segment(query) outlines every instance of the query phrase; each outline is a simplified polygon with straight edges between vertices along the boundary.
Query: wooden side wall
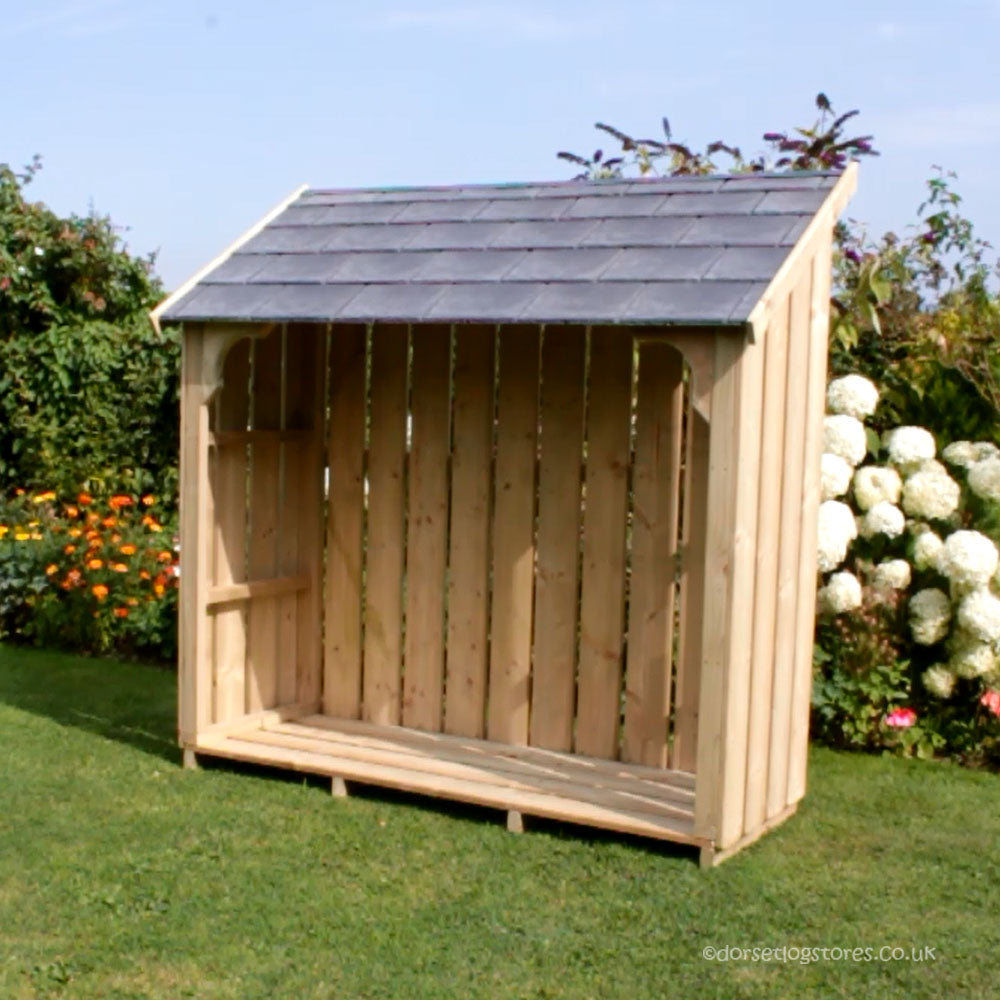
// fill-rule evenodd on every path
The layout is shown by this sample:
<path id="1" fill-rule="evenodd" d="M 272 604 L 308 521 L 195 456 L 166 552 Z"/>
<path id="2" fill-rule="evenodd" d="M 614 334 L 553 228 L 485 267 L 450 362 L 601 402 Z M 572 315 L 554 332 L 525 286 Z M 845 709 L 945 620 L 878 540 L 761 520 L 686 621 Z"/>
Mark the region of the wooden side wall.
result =
<path id="1" fill-rule="evenodd" d="M 689 644 L 690 677 L 678 679 L 678 619 L 686 600 L 692 616 L 698 603 L 680 593 L 682 481 L 694 475 L 703 489 L 702 465 L 686 472 L 689 441 L 695 438 L 685 365 L 680 352 L 665 341 L 636 342 L 629 330 L 523 326 L 405 326 L 376 323 L 369 328 L 333 327 L 330 347 L 326 623 L 323 706 L 332 715 L 666 767 L 672 739 L 694 748 L 698 713 L 673 721 L 673 690 L 682 687 L 690 707 L 697 697 L 697 643 Z M 683 765 L 695 767 L 690 749 Z"/>
<path id="2" fill-rule="evenodd" d="M 709 435 L 703 611 L 700 633 L 702 647 L 695 833 L 714 842 L 716 851 L 738 848 L 787 816 L 804 793 L 811 683 L 816 571 L 816 532 L 830 281 L 829 233 L 822 233 L 770 303 L 755 343 L 721 334 L 717 337 Z"/>
<path id="3" fill-rule="evenodd" d="M 317 706 L 321 688 L 322 594 L 323 583 L 322 488 L 326 330 L 307 325 L 273 329 L 266 337 L 262 327 L 198 325 L 185 328 L 182 388 L 182 440 L 181 549 L 184 560 L 181 587 L 180 731 L 182 743 L 193 746 L 200 732 L 233 724 L 256 712 L 287 706 Z"/>

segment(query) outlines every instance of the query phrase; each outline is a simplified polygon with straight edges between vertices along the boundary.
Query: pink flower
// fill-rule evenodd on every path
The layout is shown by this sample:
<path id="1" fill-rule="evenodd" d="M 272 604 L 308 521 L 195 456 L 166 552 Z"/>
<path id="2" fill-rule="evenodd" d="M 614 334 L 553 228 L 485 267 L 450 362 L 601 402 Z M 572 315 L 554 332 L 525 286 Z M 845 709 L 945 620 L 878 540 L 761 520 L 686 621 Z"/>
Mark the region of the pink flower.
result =
<path id="1" fill-rule="evenodd" d="M 982 695 L 979 703 L 995 716 L 1000 717 L 1000 691 L 993 689 L 988 689 Z"/>
<path id="2" fill-rule="evenodd" d="M 914 725 L 917 720 L 917 714 L 913 709 L 904 707 L 895 709 L 885 716 L 884 723 L 891 728 L 907 729 Z"/>

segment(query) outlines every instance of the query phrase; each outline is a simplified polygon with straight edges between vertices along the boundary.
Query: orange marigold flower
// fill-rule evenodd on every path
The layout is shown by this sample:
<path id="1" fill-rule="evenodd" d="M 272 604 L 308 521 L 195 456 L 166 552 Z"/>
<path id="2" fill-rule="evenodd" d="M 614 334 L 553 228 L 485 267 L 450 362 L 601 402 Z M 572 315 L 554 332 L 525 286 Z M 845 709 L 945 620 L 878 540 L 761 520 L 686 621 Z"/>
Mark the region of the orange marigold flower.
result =
<path id="1" fill-rule="evenodd" d="M 128 571 L 128 566 L 124 563 L 119 562 L 115 563 L 109 564 L 111 569 L 115 572 L 124 573 Z"/>
<path id="2" fill-rule="evenodd" d="M 43 540 L 43 535 L 38 532 L 32 532 L 30 536 L 31 540 Z"/>
<path id="3" fill-rule="evenodd" d="M 79 510 L 77 506 L 71 505 L 67 505 L 65 508 L 65 512 L 67 516 L 74 518 L 79 515 Z"/>
<path id="4" fill-rule="evenodd" d="M 157 560 L 161 562 L 169 562 L 173 559 L 172 553 L 168 550 L 161 550 L 157 556 Z"/>
<path id="5" fill-rule="evenodd" d="M 91 495 L 85 492 L 80 492 L 77 497 L 77 501 L 80 506 L 85 506 L 91 503 L 93 499 Z"/>
<path id="6" fill-rule="evenodd" d="M 31 537 L 30 534 L 24 531 L 15 531 L 14 535 L 14 539 L 18 541 L 22 541 L 27 540 Z"/>
<path id="7" fill-rule="evenodd" d="M 55 500 L 57 494 L 53 491 L 46 491 L 33 496 L 33 503 L 38 504 Z"/>
<path id="8" fill-rule="evenodd" d="M 124 618 L 128 616 L 129 612 L 127 607 L 122 606 L 114 608 L 113 613 L 115 617 L 120 618 Z"/>
<path id="9" fill-rule="evenodd" d="M 128 543 L 121 546 L 119 550 L 123 554 L 128 555 L 132 555 L 137 551 L 137 547 L 134 544 Z"/>
<path id="10" fill-rule="evenodd" d="M 15 491 L 15 495 L 18 496 L 22 496 L 25 494 L 25 490 L 22 488 L 16 488 Z"/>
<path id="11" fill-rule="evenodd" d="M 109 516 L 104 518 L 100 523 L 105 527 L 114 527 L 118 522 L 116 517 L 112 516 Z"/>
<path id="12" fill-rule="evenodd" d="M 155 503 L 155 499 L 154 495 L 150 494 L 146 494 L 141 497 L 141 501 L 143 505 L 147 506 L 151 506 Z"/>
<path id="13" fill-rule="evenodd" d="M 130 598 L 126 598 L 126 604 L 132 607 L 137 606 L 139 602 L 137 598 L 133 597 L 128 597 Z"/>
<path id="14" fill-rule="evenodd" d="M 130 496 L 121 494 L 117 494 L 112 496 L 108 502 L 110 507 L 116 511 L 124 507 L 130 506 L 134 503 Z"/>
<path id="15" fill-rule="evenodd" d="M 75 584 L 79 582 L 82 575 L 80 569 L 73 568 L 68 571 L 66 578 L 66 582 L 70 584 Z"/>
<path id="16" fill-rule="evenodd" d="M 165 586 L 160 582 L 155 583 L 153 588 L 156 595 L 161 596 L 165 593 Z"/>
<path id="17" fill-rule="evenodd" d="M 46 575 L 51 576 L 55 574 L 59 569 L 58 565 L 53 563 L 48 565 L 45 571 Z"/>
<path id="18" fill-rule="evenodd" d="M 98 600 L 102 600 L 106 598 L 109 592 L 108 587 L 102 584 L 97 584 L 91 587 L 91 591 Z"/>
<path id="19" fill-rule="evenodd" d="M 0 525 L 0 540 L 11 530 L 8 526 L 4 525 Z"/>
<path id="20" fill-rule="evenodd" d="M 96 511 L 91 511 L 87 513 L 87 523 L 92 524 L 98 524 L 100 520 L 100 516 Z"/>
<path id="21" fill-rule="evenodd" d="M 113 544 L 117 544 L 122 541 L 122 536 L 116 532 L 111 535 L 111 541 Z"/>
<path id="22" fill-rule="evenodd" d="M 63 550 L 65 554 L 71 554 L 75 552 L 77 548 L 74 544 L 67 544 Z"/>
<path id="23" fill-rule="evenodd" d="M 142 569 L 139 573 L 140 578 L 144 580 L 148 580 L 152 577 L 148 570 Z"/>
<path id="24" fill-rule="evenodd" d="M 91 558 L 86 564 L 87 568 L 93 570 L 97 570 L 102 568 L 104 564 L 102 560 L 98 558 Z"/>
<path id="25" fill-rule="evenodd" d="M 67 533 L 71 537 L 75 538 L 79 537 L 83 534 L 82 529 L 78 528 L 70 528 Z"/>
<path id="26" fill-rule="evenodd" d="M 92 550 L 96 551 L 103 547 L 103 542 L 98 538 L 92 538 L 88 543 L 88 550 Z"/>

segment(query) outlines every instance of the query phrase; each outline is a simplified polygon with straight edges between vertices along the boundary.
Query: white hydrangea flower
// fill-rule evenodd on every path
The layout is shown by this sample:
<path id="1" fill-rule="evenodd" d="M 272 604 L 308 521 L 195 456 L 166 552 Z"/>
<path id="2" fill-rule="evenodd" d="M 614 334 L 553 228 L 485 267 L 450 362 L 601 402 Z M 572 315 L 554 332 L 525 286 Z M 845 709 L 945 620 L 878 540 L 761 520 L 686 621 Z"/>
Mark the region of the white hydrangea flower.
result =
<path id="1" fill-rule="evenodd" d="M 935 664 L 926 670 L 922 676 L 924 687 L 932 694 L 941 699 L 947 699 L 951 697 L 956 681 L 956 676 L 945 664 Z"/>
<path id="2" fill-rule="evenodd" d="M 853 471 L 852 466 L 840 456 L 828 453 L 824 453 L 821 457 L 821 496 L 823 500 L 834 499 L 845 494 L 850 486 Z"/>
<path id="3" fill-rule="evenodd" d="M 903 533 L 905 526 L 905 518 L 903 512 L 893 504 L 883 501 L 870 508 L 860 522 L 859 533 L 867 539 L 879 534 L 883 534 L 890 538 L 895 538 Z"/>
<path id="4" fill-rule="evenodd" d="M 879 590 L 898 590 L 907 588 L 911 581 L 911 566 L 903 559 L 893 559 L 877 564 L 872 575 L 872 586 Z"/>
<path id="5" fill-rule="evenodd" d="M 885 435 L 884 442 L 888 450 L 890 462 L 905 474 L 917 471 L 921 465 L 935 457 L 936 448 L 933 436 L 926 429 L 913 426 L 905 426 L 891 430 Z"/>
<path id="6" fill-rule="evenodd" d="M 915 593 L 909 600 L 909 622 L 914 641 L 922 645 L 933 645 L 947 635 L 951 620 L 951 602 L 947 594 L 937 588 L 926 588 Z"/>
<path id="7" fill-rule="evenodd" d="M 984 461 L 993 458 L 1000 458 L 1000 449 L 993 442 L 981 441 L 972 443 L 974 462 Z"/>
<path id="8" fill-rule="evenodd" d="M 913 564 L 918 570 L 937 569 L 938 563 L 944 544 L 940 537 L 932 531 L 924 530 L 919 533 L 915 539 L 913 551 Z"/>
<path id="9" fill-rule="evenodd" d="M 941 456 L 949 464 L 964 468 L 977 461 L 975 448 L 972 442 L 966 441 L 957 441 L 949 444 L 942 449 Z"/>
<path id="10" fill-rule="evenodd" d="M 901 495 L 902 481 L 898 471 L 889 467 L 871 465 L 857 469 L 854 476 L 854 495 L 860 509 L 865 512 L 880 502 L 898 503 Z"/>
<path id="11" fill-rule="evenodd" d="M 907 478 L 903 486 L 902 499 L 902 506 L 905 512 L 914 517 L 941 520 L 950 517 L 958 508 L 961 497 L 961 489 L 958 483 L 949 476 L 945 468 L 941 463 L 931 460 L 923 465 L 918 471 Z"/>
<path id="12" fill-rule="evenodd" d="M 983 499 L 994 501 L 1000 501 L 1000 458 L 987 458 L 983 460 L 974 462 L 968 469 L 968 484 L 973 493 Z"/>
<path id="13" fill-rule="evenodd" d="M 982 642 L 1000 644 L 1000 600 L 986 589 L 974 591 L 963 598 L 958 608 L 957 619 L 959 625 L 964 631 Z"/>
<path id="14" fill-rule="evenodd" d="M 997 667 L 997 656 L 990 644 L 979 642 L 964 642 L 957 646 L 952 652 L 949 662 L 949 667 L 957 676 L 967 679 L 972 679 L 990 674 Z"/>
<path id="15" fill-rule="evenodd" d="M 864 459 L 867 452 L 867 438 L 864 426 L 857 418 L 843 413 L 824 417 L 823 432 L 823 451 L 841 457 L 852 466 L 856 466 Z"/>
<path id="16" fill-rule="evenodd" d="M 817 596 L 821 611 L 833 615 L 845 613 L 860 607 L 862 600 L 862 587 L 856 576 L 845 571 L 832 574 L 825 586 L 820 589 Z"/>
<path id="17" fill-rule="evenodd" d="M 989 538 L 977 531 L 961 530 L 953 533 L 946 539 L 938 560 L 937 569 L 949 579 L 956 591 L 963 592 L 985 588 L 997 570 L 1000 556 L 996 547 Z"/>
<path id="18" fill-rule="evenodd" d="M 860 419 L 872 415 L 877 407 L 879 396 L 878 390 L 874 383 L 861 375 L 852 374 L 831 381 L 827 390 L 827 407 L 832 414 L 845 414 Z"/>
<path id="19" fill-rule="evenodd" d="M 836 500 L 826 500 L 820 504 L 818 524 L 818 568 L 822 573 L 830 572 L 842 563 L 846 557 L 848 547 L 857 535 L 857 528 L 853 512 L 848 505 Z"/>

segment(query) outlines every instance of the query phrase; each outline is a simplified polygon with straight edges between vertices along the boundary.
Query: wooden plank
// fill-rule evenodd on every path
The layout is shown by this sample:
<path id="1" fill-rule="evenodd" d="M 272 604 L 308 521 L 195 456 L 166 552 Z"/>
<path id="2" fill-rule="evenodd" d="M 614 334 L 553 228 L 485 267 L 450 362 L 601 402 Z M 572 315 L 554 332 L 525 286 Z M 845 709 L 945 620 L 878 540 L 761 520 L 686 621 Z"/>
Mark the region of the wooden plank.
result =
<path id="1" fill-rule="evenodd" d="M 566 779 L 559 775 L 515 774 L 504 768 L 493 767 L 495 763 L 504 764 L 503 760 L 484 755 L 475 761 L 459 761 L 431 756 L 416 756 L 387 742 L 380 748 L 332 739 L 333 733 L 312 731 L 300 723 L 267 729 L 253 728 L 232 733 L 234 738 L 264 745 L 300 750 L 335 757 L 339 760 L 391 766 L 434 778 L 461 779 L 486 783 L 499 787 L 561 795 L 612 808 L 619 808 L 669 820 L 676 819 L 690 823 L 692 815 L 691 804 L 654 794 L 663 792 L 662 788 L 628 790 L 601 788 Z"/>
<path id="2" fill-rule="evenodd" d="M 299 450 L 298 477 L 296 482 L 286 470 L 286 478 L 297 499 L 296 530 L 298 542 L 298 565 L 308 578 L 308 586 L 296 596 L 296 633 L 297 685 L 292 700 L 303 702 L 319 701 L 321 696 L 323 643 L 324 498 L 323 494 L 326 444 L 326 391 L 328 327 L 312 325 L 301 331 L 295 326 L 290 328 L 295 344 L 301 343 L 302 358 L 299 362 L 291 351 L 292 365 L 300 370 L 296 389 L 289 393 L 291 404 L 288 421 L 295 429 L 285 433 L 305 435 Z M 311 332 L 307 338 L 300 337 L 305 330 Z"/>
<path id="3" fill-rule="evenodd" d="M 763 405 L 759 443 L 760 464 L 754 606 L 754 626 L 750 682 L 744 834 L 749 834 L 765 822 L 776 617 L 782 472 L 784 463 L 785 405 L 788 346 L 788 309 L 780 309 L 768 325 L 763 341 L 765 353 Z"/>
<path id="4" fill-rule="evenodd" d="M 633 490 L 632 554 L 622 759 L 666 767 L 673 655 L 684 391 L 682 356 L 669 345 L 645 344 L 640 348 Z"/>
<path id="5" fill-rule="evenodd" d="M 242 447 L 220 450 L 213 456 L 216 521 L 215 525 L 213 586 L 208 590 L 206 604 L 211 609 L 213 594 L 219 586 L 243 582 L 246 578 L 246 557 L 248 521 L 247 500 L 249 469 L 246 442 Z M 244 716 L 246 694 L 246 613 L 242 607 L 219 609 L 214 617 L 214 677 L 213 722 L 222 722 Z M 221 432 L 246 430 L 249 416 L 250 362 L 251 340 L 245 338 L 231 347 L 224 364 L 223 384 L 215 399 L 215 437 Z"/>
<path id="6" fill-rule="evenodd" d="M 583 522 L 579 673 L 575 747 L 581 753 L 610 758 L 618 757 L 626 555 L 625 547 L 632 378 L 632 340 L 628 333 L 616 328 L 596 328 L 591 331 L 587 425 L 587 455 Z"/>
<path id="7" fill-rule="evenodd" d="M 584 429 L 584 397 L 586 330 L 580 327 L 558 327 L 547 330 L 542 345 L 541 438 L 538 480 L 538 549 L 535 588 L 535 631 L 533 657 L 530 744 L 556 750 L 572 749 L 576 681 L 582 452 Z"/>
<path id="8" fill-rule="evenodd" d="M 812 279 L 809 338 L 810 342 L 809 375 L 805 421 L 804 464 L 801 507 L 802 511 L 799 568 L 796 611 L 795 653 L 790 711 L 789 759 L 786 801 L 790 806 L 799 801 L 805 793 L 813 667 L 813 648 L 815 624 L 815 599 L 817 580 L 817 532 L 818 510 L 821 499 L 820 468 L 827 369 L 830 291 L 832 268 L 829 241 L 816 255 L 812 265 Z"/>
<path id="9" fill-rule="evenodd" d="M 253 579 L 268 579 L 276 576 L 280 507 L 280 443 L 273 438 L 256 441 L 251 448 L 249 576 Z M 278 627 L 278 606 L 274 596 L 262 596 L 249 606 L 247 665 L 246 711 L 251 712 L 272 707 L 277 703 Z M 280 422 L 283 331 L 279 330 L 254 345 L 252 423 L 255 428 L 278 429 Z"/>
<path id="10" fill-rule="evenodd" d="M 209 442 L 212 447 L 221 448 L 244 447 L 256 441 L 269 440 L 280 442 L 306 442 L 311 434 L 308 429 L 300 429 L 226 430 L 215 430 L 209 437 Z"/>
<path id="11" fill-rule="evenodd" d="M 363 473 L 365 422 L 365 327 L 359 324 L 334 326 L 330 345 L 328 454 L 329 482 L 324 647 L 324 674 L 323 695 L 325 710 L 336 717 L 356 718 L 360 715 L 361 695 L 362 645 Z"/>
<path id="12" fill-rule="evenodd" d="M 800 551 L 806 413 L 809 381 L 809 320 L 811 275 L 806 271 L 783 307 L 789 314 L 789 338 L 786 399 L 786 412 L 779 540 L 776 621 L 773 668 L 773 694 L 771 704 L 766 812 L 769 817 L 781 812 L 786 806 L 792 685 L 794 676 L 796 607 L 800 559 L 809 555 Z"/>
<path id="13" fill-rule="evenodd" d="M 700 846 L 704 846 L 705 840 L 692 834 L 690 821 L 679 817 L 656 817 L 638 812 L 598 805 L 568 797 L 500 786 L 481 781 L 440 776 L 388 765 L 349 760 L 325 754 L 259 743 L 230 736 L 204 738 L 197 748 L 199 752 L 270 765 L 276 765 L 310 773 L 338 775 L 345 779 L 507 810 L 514 809 L 522 813 Z"/>
<path id="14" fill-rule="evenodd" d="M 719 847 L 727 847 L 741 836 L 744 811 L 750 653 L 752 640 L 753 582 L 757 512 L 757 443 L 753 437 L 759 433 L 763 353 L 760 345 L 749 345 L 744 338 L 724 331 L 716 334 L 717 365 L 711 412 L 705 570 L 705 614 L 702 629 L 702 659 L 697 768 L 696 830 Z"/>
<path id="15" fill-rule="evenodd" d="M 539 359 L 539 328 L 535 326 L 505 326 L 499 331 L 499 368 L 493 538 L 493 590 L 491 604 L 491 636 L 487 728 L 488 738 L 512 744 L 524 744 L 528 741 L 533 598 L 535 477 Z"/>
<path id="16" fill-rule="evenodd" d="M 689 803 L 693 801 L 695 776 L 687 773 L 526 746 L 518 746 L 482 739 L 461 737 L 394 726 L 384 727 L 358 720 L 332 719 L 322 714 L 299 716 L 291 723 L 315 730 L 327 730 L 333 740 L 378 748 L 405 748 L 416 756 L 476 762 L 485 757 L 490 758 L 492 767 L 517 773 L 559 775 L 583 784 L 635 791 L 650 783 L 669 790 L 651 792 Z"/>
<path id="17" fill-rule="evenodd" d="M 180 532 L 185 571 L 181 578 L 179 601 L 179 679 L 178 718 L 179 740 L 188 749 L 196 742 L 200 730 L 210 724 L 212 715 L 211 624 L 204 612 L 204 596 L 210 580 L 210 570 L 208 558 L 210 530 L 213 518 L 209 485 L 209 409 L 207 403 L 208 386 L 204 383 L 205 328 L 200 324 L 185 324 L 182 336 L 180 495 Z"/>
<path id="18" fill-rule="evenodd" d="M 311 583 L 309 577 L 303 575 L 277 577 L 261 580 L 255 580 L 238 583 L 217 585 L 208 590 L 205 605 L 210 609 L 247 600 L 277 597 L 295 593 L 307 589 Z"/>
<path id="19" fill-rule="evenodd" d="M 403 609 L 403 583 L 405 544 L 405 473 L 407 410 L 408 328 L 404 325 L 379 324 L 373 328 L 368 473 L 368 504 L 365 607 L 363 719 L 382 724 L 399 724 L 401 716 Z"/>
<path id="20" fill-rule="evenodd" d="M 410 454 L 406 570 L 406 620 L 404 661 L 402 718 L 405 725 L 432 730 L 441 729 L 444 697 L 445 575 L 448 546 L 448 460 L 450 449 L 450 326 L 428 325 L 412 329 L 411 415 L 412 437 Z"/>
<path id="21" fill-rule="evenodd" d="M 449 733 L 477 737 L 484 735 L 488 656 L 490 488 L 492 444 L 495 326 L 462 325 L 455 328 L 455 352 L 452 448 L 451 507 L 448 580 L 448 617 L 444 729 Z"/>
<path id="22" fill-rule="evenodd" d="M 670 755 L 672 768 L 692 772 L 696 769 L 702 647 L 701 643 L 705 604 L 705 565 L 709 462 L 709 425 L 689 400 L 687 412 L 683 529 L 679 601 L 677 668 L 675 682 L 673 740 Z"/>

